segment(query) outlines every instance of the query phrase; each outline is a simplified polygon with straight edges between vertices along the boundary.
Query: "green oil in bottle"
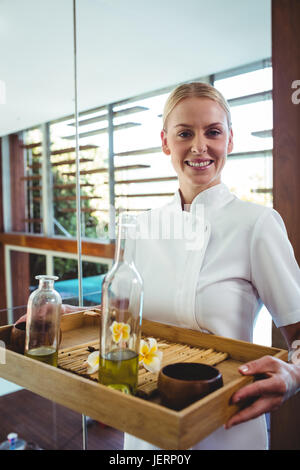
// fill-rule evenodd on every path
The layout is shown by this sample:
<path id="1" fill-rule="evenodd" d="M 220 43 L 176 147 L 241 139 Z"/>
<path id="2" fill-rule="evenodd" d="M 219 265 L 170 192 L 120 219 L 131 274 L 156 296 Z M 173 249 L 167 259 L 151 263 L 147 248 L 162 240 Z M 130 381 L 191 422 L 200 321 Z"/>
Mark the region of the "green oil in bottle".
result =
<path id="1" fill-rule="evenodd" d="M 48 364 L 57 367 L 58 352 L 55 348 L 48 346 L 40 346 L 42 347 L 35 348 L 28 350 L 25 355 L 31 358 Z"/>
<path id="2" fill-rule="evenodd" d="M 139 361 L 139 357 L 136 352 L 128 349 L 118 349 L 110 351 L 104 358 L 100 356 L 99 371 L 99 382 L 102 384 L 121 391 L 128 394 L 135 394 L 137 386 Z"/>

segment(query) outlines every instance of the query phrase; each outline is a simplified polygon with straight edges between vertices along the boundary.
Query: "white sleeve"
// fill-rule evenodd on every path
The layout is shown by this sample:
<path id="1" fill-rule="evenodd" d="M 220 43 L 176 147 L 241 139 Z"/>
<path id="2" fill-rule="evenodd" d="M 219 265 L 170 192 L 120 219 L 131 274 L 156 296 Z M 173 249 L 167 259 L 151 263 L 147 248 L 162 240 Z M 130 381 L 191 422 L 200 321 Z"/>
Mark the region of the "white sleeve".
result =
<path id="1" fill-rule="evenodd" d="M 251 274 L 252 284 L 255 286 L 262 301 L 272 316 L 274 322 L 277 327 L 295 323 L 300 321 L 300 270 L 294 255 L 293 249 L 288 237 L 284 223 L 278 212 L 272 209 L 264 212 L 257 222 L 252 237 L 250 250 L 251 264 Z"/>

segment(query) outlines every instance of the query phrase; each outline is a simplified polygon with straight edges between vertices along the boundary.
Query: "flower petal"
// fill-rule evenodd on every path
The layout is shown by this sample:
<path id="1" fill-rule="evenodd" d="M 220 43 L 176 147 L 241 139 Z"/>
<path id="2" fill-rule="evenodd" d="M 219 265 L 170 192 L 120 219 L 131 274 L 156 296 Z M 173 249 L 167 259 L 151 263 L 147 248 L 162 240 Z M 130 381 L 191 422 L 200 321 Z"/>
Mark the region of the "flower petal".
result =
<path id="1" fill-rule="evenodd" d="M 150 354 L 154 354 L 158 349 L 157 342 L 155 338 L 148 338 L 149 348 L 149 350 Z"/>
<path id="2" fill-rule="evenodd" d="M 92 374 L 96 372 L 99 368 L 99 351 L 95 351 L 90 354 L 89 355 L 86 362 L 87 364 L 87 372 L 88 374 Z"/>
<path id="3" fill-rule="evenodd" d="M 118 322 L 114 321 L 110 327 L 110 328 L 113 334 L 114 333 L 115 333 L 118 328 L 118 324 L 119 326 Z"/>
<path id="4" fill-rule="evenodd" d="M 153 355 L 151 359 L 152 360 L 145 361 L 145 359 L 144 358 L 143 364 L 146 369 L 151 372 L 157 372 L 160 370 L 161 366 L 161 361 L 158 355 Z"/>
<path id="5" fill-rule="evenodd" d="M 143 356 L 147 355 L 149 352 L 149 348 L 147 342 L 143 340 L 141 340 L 140 343 L 140 354 Z"/>
<path id="6" fill-rule="evenodd" d="M 87 373 L 91 375 L 95 373 L 99 370 L 99 364 L 95 365 L 94 367 L 88 366 L 87 371 Z"/>
<path id="7" fill-rule="evenodd" d="M 112 333 L 113 341 L 118 344 L 121 340 L 127 341 L 130 337 L 130 325 L 126 323 L 114 321 L 110 327 L 110 329 Z"/>
<path id="8" fill-rule="evenodd" d="M 119 343 L 122 337 L 122 334 L 119 332 L 115 333 L 113 333 L 112 338 L 113 336 L 113 340 L 115 343 Z"/>
<path id="9" fill-rule="evenodd" d="M 148 338 L 148 343 L 150 348 L 155 347 L 157 347 L 157 340 L 155 338 L 151 337 Z"/>
<path id="10" fill-rule="evenodd" d="M 157 351 L 157 353 L 156 353 L 160 361 L 162 362 L 163 354 L 163 352 L 161 351 Z"/>
<path id="11" fill-rule="evenodd" d="M 91 353 L 90 353 L 87 359 L 88 364 L 92 365 L 96 365 L 94 364 L 99 363 L 99 351 L 95 351 Z"/>
<path id="12" fill-rule="evenodd" d="M 126 341 L 129 339 L 130 335 L 130 326 L 131 325 L 127 324 L 122 323 L 122 330 L 123 340 Z"/>

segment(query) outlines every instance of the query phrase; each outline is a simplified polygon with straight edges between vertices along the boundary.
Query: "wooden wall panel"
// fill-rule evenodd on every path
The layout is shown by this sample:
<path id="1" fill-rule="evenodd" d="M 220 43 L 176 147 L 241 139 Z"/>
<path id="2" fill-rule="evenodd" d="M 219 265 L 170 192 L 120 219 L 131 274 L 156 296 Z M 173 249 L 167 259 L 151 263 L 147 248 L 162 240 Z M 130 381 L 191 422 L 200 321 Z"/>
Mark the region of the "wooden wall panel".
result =
<path id="1" fill-rule="evenodd" d="M 17 246 L 31 248 L 76 254 L 78 250 L 77 240 L 64 237 L 47 237 L 37 234 L 15 233 L 0 233 L 0 243 Z M 110 259 L 114 258 L 115 245 L 111 243 L 106 244 L 95 241 L 88 241 L 84 240 L 82 243 L 82 255 L 101 257 Z"/>
<path id="2" fill-rule="evenodd" d="M 26 198 L 24 183 L 21 179 L 24 175 L 24 151 L 22 147 L 23 142 L 16 133 L 9 136 L 10 164 L 11 202 L 11 226 L 13 231 L 22 232 L 25 230 Z M 19 307 L 27 304 L 28 298 L 28 287 L 30 283 L 29 253 L 11 252 L 12 280 L 12 299 L 13 307 Z M 15 320 L 21 315 L 16 316 Z"/>
<path id="3" fill-rule="evenodd" d="M 6 309 L 6 290 L 5 275 L 4 252 L 4 245 L 0 241 L 0 322 L 0 326 L 6 323 L 6 312 L 1 310 Z M 3 192 L 2 183 L 2 152 L 1 137 L 0 140 L 0 232 L 3 232 L 4 228 L 3 211 L 3 201 L 2 190 Z"/>
<path id="4" fill-rule="evenodd" d="M 300 185 L 299 181 L 300 175 L 300 104 L 293 103 L 292 98 L 293 94 L 296 90 L 292 88 L 293 81 L 300 80 L 300 30 L 299 26 L 300 10 L 300 0 L 273 0 L 272 6 L 272 52 L 273 74 L 273 112 L 274 128 L 273 133 L 274 139 L 273 162 L 274 208 L 280 213 L 285 222 L 290 239 L 295 251 L 296 257 L 300 265 Z"/>
<path id="5" fill-rule="evenodd" d="M 280 213 L 285 222 L 290 240 L 293 246 L 298 263 L 300 264 L 300 105 L 292 97 L 296 90 L 291 86 L 295 81 L 300 79 L 300 30 L 299 26 L 300 10 L 300 0 L 272 0 L 272 52 L 273 74 L 273 103 L 274 133 L 273 170 L 274 208 Z M 271 450 L 300 450 L 300 394 L 298 394 L 277 411 L 271 414 Z M 280 348 L 283 344 L 280 332 L 273 326 L 272 345 Z"/>
<path id="6" fill-rule="evenodd" d="M 26 227 L 24 222 L 26 210 L 26 202 L 24 182 L 20 179 L 25 176 L 24 171 L 24 150 L 22 147 L 23 142 L 16 133 L 9 136 L 10 158 L 10 168 L 11 190 L 11 230 L 17 232 L 24 232 Z"/>
<path id="7" fill-rule="evenodd" d="M 27 253 L 12 251 L 11 254 L 12 291 L 13 307 L 19 307 L 14 309 L 13 314 L 13 320 L 15 321 L 25 313 L 26 313 L 26 307 L 30 293 L 29 289 L 30 283 L 30 273 L 29 258 L 29 254 Z"/>

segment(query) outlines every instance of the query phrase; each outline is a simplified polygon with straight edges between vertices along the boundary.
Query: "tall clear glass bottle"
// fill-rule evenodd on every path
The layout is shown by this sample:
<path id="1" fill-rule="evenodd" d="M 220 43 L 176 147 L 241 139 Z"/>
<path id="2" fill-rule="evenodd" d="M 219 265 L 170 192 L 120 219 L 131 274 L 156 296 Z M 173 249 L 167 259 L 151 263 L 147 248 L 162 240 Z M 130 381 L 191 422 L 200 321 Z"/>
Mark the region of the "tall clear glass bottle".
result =
<path id="1" fill-rule="evenodd" d="M 26 325 L 25 355 L 29 357 L 57 367 L 57 362 L 59 341 L 60 327 L 61 307 L 62 301 L 59 293 L 54 290 L 54 281 L 59 278 L 55 276 L 41 275 L 34 277 L 40 281 L 38 288 L 30 296 L 28 301 Z"/>
<path id="2" fill-rule="evenodd" d="M 100 347 L 99 368 L 99 382 L 113 388 L 129 394 L 135 394 L 138 380 L 139 355 L 143 302 L 143 281 L 134 263 L 135 246 L 137 237 L 137 219 L 134 214 L 122 213 L 119 218 L 119 225 L 114 264 L 104 279 L 102 290 L 102 313 Z"/>

